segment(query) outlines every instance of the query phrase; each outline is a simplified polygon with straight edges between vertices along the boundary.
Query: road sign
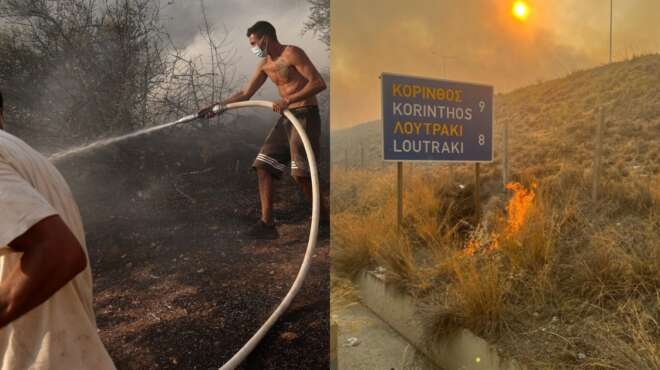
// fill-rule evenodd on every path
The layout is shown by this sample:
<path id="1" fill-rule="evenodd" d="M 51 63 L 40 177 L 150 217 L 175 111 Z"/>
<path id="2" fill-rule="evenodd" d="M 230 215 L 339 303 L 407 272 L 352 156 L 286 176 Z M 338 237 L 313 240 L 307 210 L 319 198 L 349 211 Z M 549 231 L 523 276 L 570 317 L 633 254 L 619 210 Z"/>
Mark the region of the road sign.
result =
<path id="1" fill-rule="evenodd" d="M 383 159 L 393 161 L 435 161 L 458 162 L 489 162 L 493 160 L 493 111 L 492 107 L 493 95 L 493 86 L 390 74 L 381 74 L 382 90 Z"/>

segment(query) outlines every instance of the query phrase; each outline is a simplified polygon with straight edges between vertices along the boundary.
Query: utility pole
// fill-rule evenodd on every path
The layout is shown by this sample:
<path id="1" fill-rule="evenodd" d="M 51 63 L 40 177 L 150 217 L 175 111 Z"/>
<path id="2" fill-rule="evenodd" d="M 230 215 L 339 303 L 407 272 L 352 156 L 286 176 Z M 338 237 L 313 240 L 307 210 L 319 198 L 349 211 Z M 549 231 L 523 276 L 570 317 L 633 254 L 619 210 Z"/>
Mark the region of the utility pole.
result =
<path id="1" fill-rule="evenodd" d="M 605 108 L 601 106 L 600 113 L 600 119 L 597 125 L 596 140 L 594 159 L 593 163 L 592 195 L 592 201 L 597 203 L 600 187 L 600 178 L 602 170 L 602 151 L 605 120 Z M 609 57 L 608 64 L 611 64 L 612 60 L 612 39 L 613 17 L 613 0 L 610 0 L 610 12 L 609 35 Z"/>
<path id="2" fill-rule="evenodd" d="M 609 47 L 609 62 L 611 65 L 612 59 L 612 38 L 613 18 L 613 0 L 610 0 L 610 33 L 609 42 L 610 40 Z"/>

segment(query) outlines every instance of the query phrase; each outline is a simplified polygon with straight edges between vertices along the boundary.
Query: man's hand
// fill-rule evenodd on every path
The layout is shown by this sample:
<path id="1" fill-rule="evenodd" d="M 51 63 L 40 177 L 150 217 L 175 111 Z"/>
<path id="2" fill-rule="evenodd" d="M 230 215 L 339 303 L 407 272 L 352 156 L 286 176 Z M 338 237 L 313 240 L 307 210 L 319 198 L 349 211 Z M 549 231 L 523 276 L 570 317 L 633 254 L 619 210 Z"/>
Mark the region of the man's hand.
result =
<path id="1" fill-rule="evenodd" d="M 223 105 L 219 104 L 221 103 L 217 103 L 210 106 L 204 108 L 198 112 L 198 117 L 201 118 L 205 118 L 209 119 L 214 117 L 222 113 L 226 110 Z M 220 110 L 216 112 L 214 112 L 213 108 L 217 106 L 221 107 L 220 108 Z"/>
<path id="2" fill-rule="evenodd" d="M 286 98 L 274 102 L 273 107 L 273 111 L 282 114 L 285 109 L 287 109 L 290 103 L 288 99 Z"/>

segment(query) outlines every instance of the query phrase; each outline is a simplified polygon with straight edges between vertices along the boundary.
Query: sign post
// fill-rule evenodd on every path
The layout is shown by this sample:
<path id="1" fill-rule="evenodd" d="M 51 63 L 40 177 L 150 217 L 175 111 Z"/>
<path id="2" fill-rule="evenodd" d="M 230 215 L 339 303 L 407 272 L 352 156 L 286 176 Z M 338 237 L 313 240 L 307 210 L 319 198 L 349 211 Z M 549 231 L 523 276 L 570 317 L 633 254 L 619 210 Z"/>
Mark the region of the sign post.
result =
<path id="1" fill-rule="evenodd" d="M 364 153 L 364 147 L 362 143 L 361 143 L 360 147 L 361 169 L 365 170 Z"/>
<path id="2" fill-rule="evenodd" d="M 480 218 L 481 213 L 480 206 L 480 163 L 477 162 L 475 165 L 475 225 L 478 225 Z"/>
<path id="3" fill-rule="evenodd" d="M 600 110 L 600 119 L 597 125 L 597 129 L 595 150 L 594 157 L 592 175 L 592 201 L 596 202 L 598 198 L 602 156 L 603 128 L 604 128 L 605 112 L 602 107 Z"/>
<path id="4" fill-rule="evenodd" d="M 400 225 L 402 217 L 403 180 L 402 161 L 427 161 L 451 163 L 475 163 L 477 187 L 475 201 L 478 209 L 479 163 L 493 161 L 493 105 L 493 86 L 384 73 L 381 77 L 382 130 L 383 160 L 397 162 L 397 225 Z"/>
<path id="5" fill-rule="evenodd" d="M 508 169 L 509 169 L 508 152 L 508 138 L 509 124 L 508 120 L 505 120 L 504 124 L 503 147 L 503 162 L 502 167 L 503 165 L 502 172 L 503 181 L 502 188 L 505 193 L 506 191 L 506 186 L 508 183 L 509 174 Z"/>
<path id="6" fill-rule="evenodd" d="M 403 214 L 403 162 L 399 161 L 397 164 L 397 231 L 400 232 L 402 222 Z"/>

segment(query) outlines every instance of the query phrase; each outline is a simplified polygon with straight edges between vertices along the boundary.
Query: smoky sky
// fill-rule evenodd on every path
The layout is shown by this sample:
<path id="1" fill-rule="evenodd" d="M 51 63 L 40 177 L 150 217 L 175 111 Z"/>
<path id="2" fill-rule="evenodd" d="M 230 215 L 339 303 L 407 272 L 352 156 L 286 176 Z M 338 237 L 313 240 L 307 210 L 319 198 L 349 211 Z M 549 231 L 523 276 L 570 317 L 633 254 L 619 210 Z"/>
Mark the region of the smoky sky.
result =
<path id="1" fill-rule="evenodd" d="M 496 92 L 505 92 L 541 81 L 564 76 L 576 70 L 590 68 L 607 63 L 609 52 L 609 14 L 610 2 L 606 0 L 580 0 L 527 1 L 532 12 L 524 23 L 511 17 L 512 0 L 410 0 L 405 2 L 396 0 L 364 1 L 332 0 L 331 4 L 332 54 L 332 74 L 331 109 L 333 130 L 376 119 L 380 116 L 380 86 L 378 76 L 383 72 L 397 73 L 465 81 L 493 85 Z M 636 55 L 660 52 L 660 0 L 614 0 L 613 25 L 613 61 L 620 61 Z"/>
<path id="2" fill-rule="evenodd" d="M 281 43 L 299 46 L 305 51 L 319 71 L 326 71 L 330 67 L 329 54 L 324 44 L 319 41 L 313 33 L 309 32 L 303 35 L 301 33 L 309 14 L 309 3 L 305 0 L 277 0 L 267 1 L 245 0 L 206 0 L 204 3 L 207 19 L 216 32 L 216 40 L 224 39 L 225 50 L 232 51 L 236 54 L 233 58 L 239 88 L 254 72 L 259 59 L 252 54 L 246 36 L 246 30 L 257 21 L 266 20 L 273 24 Z M 208 55 L 208 47 L 205 40 L 200 35 L 200 28 L 204 26 L 200 0 L 161 0 L 161 19 L 176 46 L 185 50 L 189 57 Z M 272 83 L 268 81 L 255 98 L 273 100 L 277 98 L 277 93 Z"/>
<path id="3" fill-rule="evenodd" d="M 203 0 L 208 22 L 215 31 L 214 36 L 217 41 L 223 40 L 224 51 L 233 51 L 235 55 L 232 59 L 236 74 L 237 89 L 254 73 L 258 60 L 251 52 L 246 35 L 246 30 L 257 21 L 264 20 L 271 22 L 275 28 L 280 42 L 301 47 L 306 53 L 320 72 L 328 71 L 330 63 L 327 47 L 311 32 L 301 33 L 309 15 L 309 3 L 305 0 Z M 185 50 L 188 58 L 209 57 L 207 42 L 199 33 L 204 26 L 202 14 L 201 0 L 156 0 L 160 6 L 160 20 L 177 48 Z M 257 95 L 258 98 L 273 100 L 279 97 L 273 84 L 269 80 Z M 6 20 L 0 19 L 0 27 L 5 27 Z"/>

